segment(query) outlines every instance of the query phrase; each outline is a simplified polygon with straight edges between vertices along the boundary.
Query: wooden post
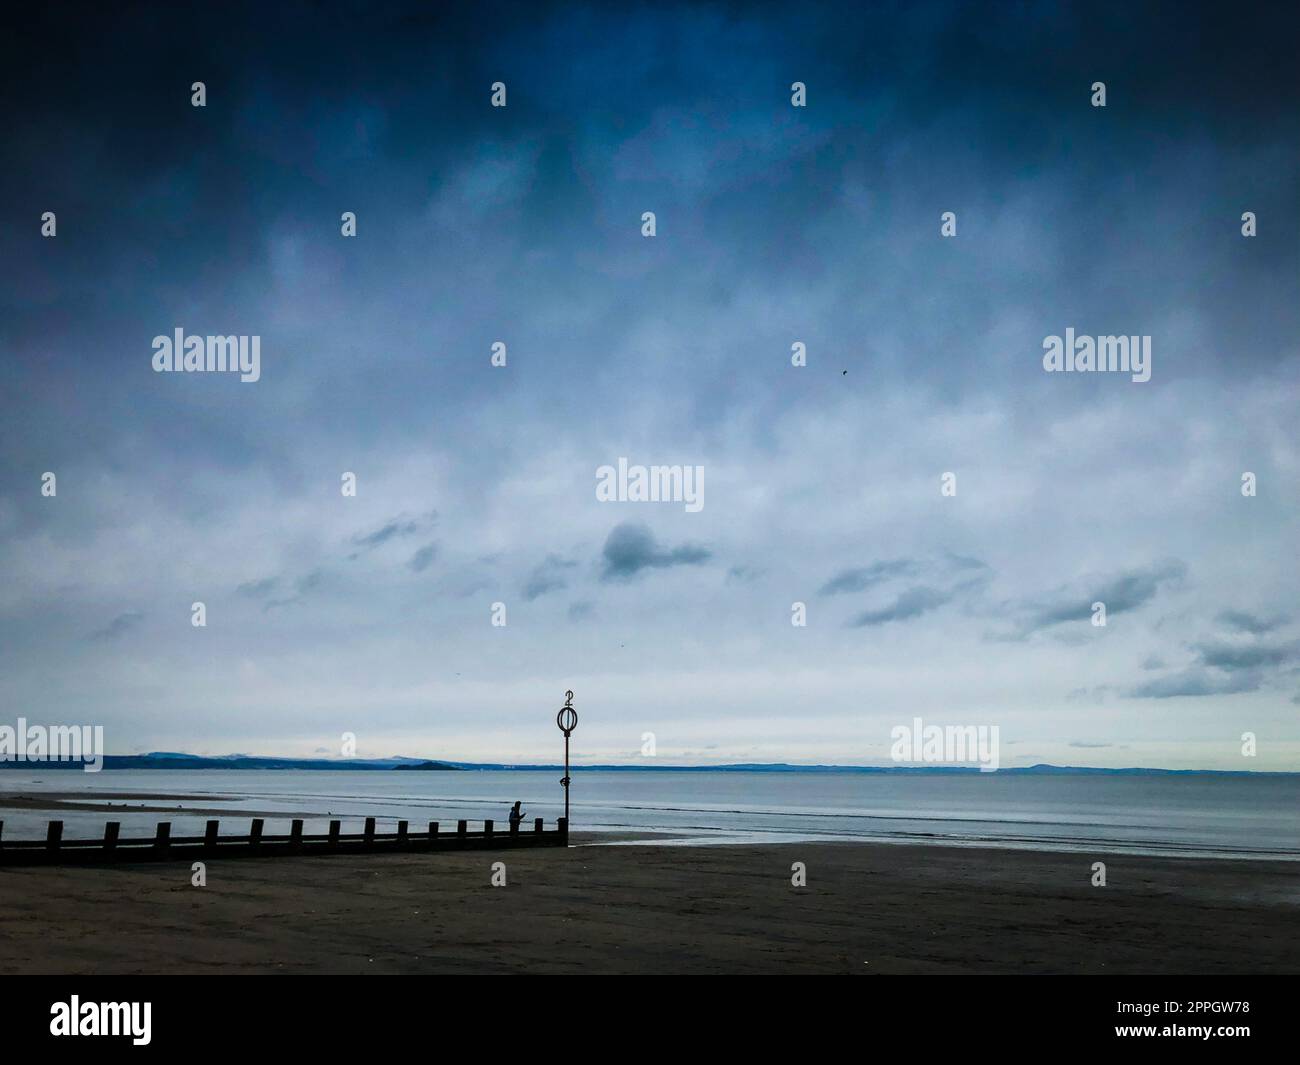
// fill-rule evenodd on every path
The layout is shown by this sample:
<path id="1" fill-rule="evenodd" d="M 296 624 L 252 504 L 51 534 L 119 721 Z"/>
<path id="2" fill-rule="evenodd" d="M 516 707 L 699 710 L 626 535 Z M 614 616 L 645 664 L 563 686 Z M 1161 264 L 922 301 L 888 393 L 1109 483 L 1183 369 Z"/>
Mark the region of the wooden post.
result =
<path id="1" fill-rule="evenodd" d="M 339 843 L 340 829 L 340 820 L 331 820 L 329 824 L 329 837 L 328 844 L 331 849 L 336 849 Z"/>
<path id="2" fill-rule="evenodd" d="M 251 821 L 249 840 L 249 846 L 251 851 L 256 851 L 260 846 L 264 823 L 263 819 L 256 818 Z"/>
<path id="3" fill-rule="evenodd" d="M 52 820 L 48 823 L 46 844 L 49 851 L 59 851 L 62 836 L 63 828 L 63 822 Z"/>
<path id="4" fill-rule="evenodd" d="M 291 823 L 291 831 L 290 846 L 292 850 L 296 851 L 300 849 L 302 844 L 303 826 L 303 819 L 293 819 Z"/>
<path id="5" fill-rule="evenodd" d="M 399 845 L 403 845 L 407 842 L 408 830 L 408 821 L 399 819 L 397 827 L 397 841 Z"/>
<path id="6" fill-rule="evenodd" d="M 558 818 L 557 825 L 561 840 L 561 845 L 568 846 L 568 818 Z"/>
<path id="7" fill-rule="evenodd" d="M 365 819 L 364 834 L 364 845 L 368 848 L 373 847 L 375 832 L 375 826 L 376 822 L 374 817 L 368 817 Z"/>
<path id="8" fill-rule="evenodd" d="M 487 840 L 491 841 L 493 836 L 494 826 L 493 820 L 489 819 L 484 821 L 484 833 Z"/>
<path id="9" fill-rule="evenodd" d="M 457 837 L 463 842 L 467 833 L 467 820 L 458 820 L 457 825 Z"/>
<path id="10" fill-rule="evenodd" d="M 218 845 L 219 827 L 219 820 L 207 820 L 205 828 L 204 849 L 210 853 L 216 851 Z"/>
<path id="11" fill-rule="evenodd" d="M 428 827 L 428 835 L 431 846 L 436 846 L 439 832 L 439 822 L 435 821 L 430 821 Z"/>
<path id="12" fill-rule="evenodd" d="M 116 849 L 120 830 L 120 822 L 112 821 L 106 823 L 103 844 L 104 851 L 112 851 Z"/>
<path id="13" fill-rule="evenodd" d="M 169 849 L 171 822 L 158 822 L 154 844 L 156 850 L 160 852 L 165 852 Z"/>
<path id="14" fill-rule="evenodd" d="M 534 833 L 539 834 L 543 833 L 544 819 L 541 817 L 536 817 L 534 823 Z"/>

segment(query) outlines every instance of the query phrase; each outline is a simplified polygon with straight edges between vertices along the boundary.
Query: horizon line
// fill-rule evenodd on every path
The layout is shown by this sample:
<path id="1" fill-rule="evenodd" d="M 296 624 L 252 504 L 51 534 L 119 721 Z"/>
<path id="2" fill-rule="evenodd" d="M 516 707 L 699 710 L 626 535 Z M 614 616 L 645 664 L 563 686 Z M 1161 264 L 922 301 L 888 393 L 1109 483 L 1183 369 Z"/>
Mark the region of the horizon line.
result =
<path id="1" fill-rule="evenodd" d="M 1113 767 L 1070 765 L 1042 762 L 1019 766 L 1001 766 L 994 770 L 982 769 L 978 763 L 960 764 L 917 763 L 870 764 L 769 762 L 741 762 L 696 764 L 658 764 L 605 762 L 569 765 L 569 770 L 650 771 L 783 771 L 941 773 L 976 773 L 993 776 L 999 773 L 1051 770 L 1059 772 L 1300 776 L 1300 771 L 1284 770 L 1173 768 L 1154 766 L 1129 766 Z M 220 755 L 201 755 L 177 751 L 150 751 L 125 754 L 102 754 L 103 768 L 108 769 L 110 759 L 230 762 L 241 760 L 294 764 L 315 763 L 324 767 L 390 766 L 432 764 L 463 770 L 505 771 L 551 771 L 565 769 L 563 763 L 533 762 L 479 762 L 401 755 L 343 758 L 328 756 L 290 756 L 235 753 Z M 0 757 L 0 768 L 75 768 L 86 760 L 21 760 Z"/>

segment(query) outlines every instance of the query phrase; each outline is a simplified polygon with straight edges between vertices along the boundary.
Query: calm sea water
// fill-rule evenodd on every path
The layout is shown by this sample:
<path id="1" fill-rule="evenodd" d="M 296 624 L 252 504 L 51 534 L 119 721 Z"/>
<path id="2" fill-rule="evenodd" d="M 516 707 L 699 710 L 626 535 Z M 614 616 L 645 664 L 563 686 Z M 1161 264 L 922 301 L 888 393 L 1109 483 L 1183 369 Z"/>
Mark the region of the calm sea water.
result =
<path id="1" fill-rule="evenodd" d="M 847 773 L 574 772 L 572 795 L 573 830 L 609 834 L 649 831 L 665 843 L 777 842 L 803 840 L 923 842 L 960 846 L 987 844 L 1025 848 L 1300 859 L 1300 777 L 1268 777 L 884 776 Z M 563 812 L 557 772 L 487 771 L 479 772 L 107 771 L 96 774 L 35 769 L 0 772 L 0 793 L 77 792 L 79 800 L 104 806 L 103 812 L 61 811 L 66 837 L 100 836 L 105 819 L 121 820 L 123 835 L 151 835 L 158 819 L 171 820 L 173 835 L 201 834 L 206 818 L 220 816 L 232 832 L 247 832 L 247 817 L 268 812 L 267 833 L 287 832 L 290 817 L 304 817 L 307 832 L 325 832 L 329 816 L 344 819 L 344 831 L 357 831 L 364 816 L 377 816 L 382 827 L 406 818 L 414 831 L 434 819 L 453 829 L 456 819 L 505 821 L 509 804 L 520 798 L 529 817 L 542 816 L 550 823 Z M 8 838 L 43 838 L 49 810 L 0 808 Z M 175 806 L 175 813 L 131 812 L 140 804 Z M 149 800 L 112 798 L 113 793 L 147 793 Z"/>

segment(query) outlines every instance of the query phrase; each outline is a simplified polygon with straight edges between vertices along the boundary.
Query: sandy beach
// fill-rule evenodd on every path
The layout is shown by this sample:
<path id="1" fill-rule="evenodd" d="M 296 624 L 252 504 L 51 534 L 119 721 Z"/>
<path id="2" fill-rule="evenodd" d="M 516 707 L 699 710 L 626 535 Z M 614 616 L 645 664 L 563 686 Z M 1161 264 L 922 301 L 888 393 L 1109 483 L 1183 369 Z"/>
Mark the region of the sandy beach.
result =
<path id="1" fill-rule="evenodd" d="M 193 887 L 188 864 L 94 868 L 0 868 L 0 973 L 238 973 L 1116 973 L 1159 974 L 1294 973 L 1300 970 L 1300 863 L 1199 860 L 890 845 L 798 843 L 736 846 L 576 846 L 563 850 L 238 860 L 208 863 L 206 887 Z M 1107 861 L 1108 887 L 1089 885 L 1093 860 Z M 489 885 L 494 861 L 506 863 L 507 886 Z M 807 887 L 791 886 L 793 862 L 806 863 Z"/>

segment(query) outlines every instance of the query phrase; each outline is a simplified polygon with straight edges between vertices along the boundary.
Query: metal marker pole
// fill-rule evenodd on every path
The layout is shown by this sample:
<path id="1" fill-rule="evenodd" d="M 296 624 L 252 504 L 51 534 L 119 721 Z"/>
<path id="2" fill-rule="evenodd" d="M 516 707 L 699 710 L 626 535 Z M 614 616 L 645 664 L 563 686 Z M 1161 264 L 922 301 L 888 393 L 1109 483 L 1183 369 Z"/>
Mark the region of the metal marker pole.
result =
<path id="1" fill-rule="evenodd" d="M 561 784 L 564 789 L 565 803 L 565 821 L 567 826 L 570 818 L 569 790 L 571 781 L 570 770 L 569 742 L 571 733 L 576 727 L 578 716 L 571 704 L 574 694 L 570 689 L 566 693 L 566 700 L 564 705 L 557 714 L 556 721 L 558 727 L 563 731 L 565 738 L 565 769 Z"/>

